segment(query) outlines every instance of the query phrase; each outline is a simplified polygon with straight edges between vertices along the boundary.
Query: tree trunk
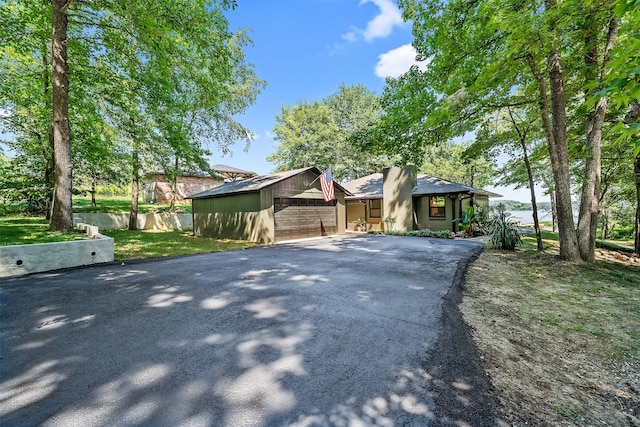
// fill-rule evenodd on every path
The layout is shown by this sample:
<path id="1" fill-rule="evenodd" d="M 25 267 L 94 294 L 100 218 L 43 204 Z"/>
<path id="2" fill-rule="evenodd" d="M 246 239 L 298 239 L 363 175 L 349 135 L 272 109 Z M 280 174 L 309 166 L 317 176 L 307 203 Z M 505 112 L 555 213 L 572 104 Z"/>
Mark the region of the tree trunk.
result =
<path id="1" fill-rule="evenodd" d="M 96 180 L 95 176 L 92 177 L 91 186 L 91 206 L 96 206 Z"/>
<path id="2" fill-rule="evenodd" d="M 533 209 L 532 213 L 534 221 L 534 227 L 536 235 L 537 245 L 537 249 L 539 252 L 543 251 L 543 244 L 542 240 L 535 193 L 535 183 L 530 161 L 528 156 L 526 139 L 527 137 L 527 130 L 521 130 L 516 121 L 510 109 L 508 109 L 509 115 L 513 126 L 518 134 L 521 147 L 523 151 L 523 158 L 527 172 L 527 174 L 531 196 L 532 209 Z"/>
<path id="3" fill-rule="evenodd" d="M 52 0 L 52 61 L 53 115 L 54 165 L 55 174 L 54 199 L 50 223 L 51 230 L 68 232 L 73 230 L 72 187 L 71 134 L 70 129 L 68 107 L 68 73 L 67 50 L 67 27 L 68 23 L 67 10 L 68 3 L 63 0 Z"/>
<path id="4" fill-rule="evenodd" d="M 561 57 L 557 47 L 553 47 L 547 58 L 551 100 L 552 120 L 552 131 L 553 137 L 549 149 L 555 186 L 557 210 L 560 250 L 560 258 L 573 262 L 577 262 L 581 259 L 579 255 L 576 231 L 574 227 L 569 170 L 566 122 L 566 105 L 564 89 L 563 73 L 561 67 Z"/>
<path id="5" fill-rule="evenodd" d="M 176 193 L 177 187 L 177 178 L 179 173 L 178 170 L 179 164 L 179 160 L 177 156 L 176 156 L 175 160 L 174 169 L 174 173 L 172 178 L 172 182 L 171 189 L 172 190 L 171 195 L 170 206 L 169 210 L 171 213 L 175 212 Z"/>
<path id="6" fill-rule="evenodd" d="M 139 158 L 136 141 L 134 139 L 132 146 L 132 187 L 131 204 L 129 222 L 129 230 L 138 230 L 137 220 L 138 214 L 138 207 L 139 185 Z"/>
<path id="7" fill-rule="evenodd" d="M 543 251 L 543 245 L 540 226 L 535 192 L 535 186 L 534 179 L 529 158 L 527 152 L 526 145 L 525 141 L 521 139 L 521 144 L 523 149 L 525 166 L 527 170 L 529 185 L 531 196 L 531 200 L 533 212 L 534 228 L 536 234 L 537 248 L 539 252 Z"/>
<path id="8" fill-rule="evenodd" d="M 640 154 L 638 154 L 634 162 L 635 185 L 636 189 L 636 212 L 634 226 L 634 251 L 636 254 L 640 254 Z"/>
<path id="9" fill-rule="evenodd" d="M 595 261 L 595 245 L 600 196 L 601 174 L 601 152 L 602 132 L 607 106 L 607 97 L 601 97 L 592 110 L 588 112 L 586 122 L 586 152 L 584 179 L 581 197 L 580 211 L 577 230 L 578 243 L 580 255 L 583 261 L 590 262 Z M 587 48 L 587 53 L 585 57 L 586 84 L 596 79 L 601 83 L 604 70 L 609 61 L 609 52 L 613 47 L 617 38 L 618 20 L 614 17 L 610 22 L 602 65 L 599 68 L 598 51 L 598 27 L 591 20 L 591 27 L 587 29 L 585 44 Z M 586 96 L 590 97 L 599 87 L 593 91 L 587 92 Z"/>
<path id="10" fill-rule="evenodd" d="M 551 207 L 552 215 L 552 231 L 554 232 L 558 232 L 557 208 L 556 205 L 555 192 L 552 189 L 549 194 L 550 198 Z"/>
<path id="11" fill-rule="evenodd" d="M 608 228 L 609 227 L 608 212 L 606 208 L 602 210 L 601 221 L 602 225 L 601 226 L 601 237 L 599 238 L 603 239 L 601 240 L 608 239 L 609 235 Z"/>
<path id="12" fill-rule="evenodd" d="M 574 227 L 571 200 L 566 132 L 566 118 L 563 76 L 560 66 L 560 56 L 557 48 L 553 48 L 548 57 L 548 62 L 551 99 L 551 112 L 547 92 L 546 79 L 538 69 L 533 56 L 527 59 L 529 67 L 538 85 L 540 97 L 539 104 L 543 128 L 547 141 L 547 145 L 551 163 L 553 175 L 555 196 L 552 201 L 555 209 L 554 227 L 557 220 L 557 229 L 559 233 L 560 249 L 560 257 L 570 261 L 580 261 L 579 251 L 578 253 L 576 232 Z M 551 114 L 553 122 L 552 124 L 549 119 Z"/>

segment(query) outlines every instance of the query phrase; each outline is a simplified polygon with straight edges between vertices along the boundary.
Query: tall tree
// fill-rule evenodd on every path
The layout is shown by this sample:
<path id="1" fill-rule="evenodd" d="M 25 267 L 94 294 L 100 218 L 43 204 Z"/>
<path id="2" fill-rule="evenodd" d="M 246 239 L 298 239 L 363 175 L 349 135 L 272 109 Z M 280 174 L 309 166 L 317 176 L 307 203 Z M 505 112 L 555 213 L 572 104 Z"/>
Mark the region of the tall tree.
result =
<path id="1" fill-rule="evenodd" d="M 274 139 L 281 142 L 275 152 L 267 158 L 268 161 L 277 164 L 277 170 L 284 170 L 315 166 L 321 169 L 326 169 L 330 167 L 335 167 L 336 159 L 334 152 L 334 142 L 338 140 L 338 128 L 329 109 L 317 101 L 313 103 L 299 103 L 291 107 L 283 106 L 281 114 L 277 116 L 274 131 L 276 135 Z M 343 177 L 336 176 L 337 181 Z"/>
<path id="2" fill-rule="evenodd" d="M 16 156 L 29 163 L 29 175 L 40 175 L 40 182 L 37 186 L 45 190 L 39 193 L 43 198 L 46 213 L 49 218 L 53 192 L 53 145 L 51 79 L 51 13 L 44 2 L 31 3 L 14 1 L 5 1 L 0 8 L 0 26 L 3 30 L 0 34 L 0 66 L 3 71 L 0 80 L 0 108 L 3 112 L 0 116 L 0 127 L 15 137 L 5 142 Z"/>
<path id="3" fill-rule="evenodd" d="M 213 143 L 224 152 L 230 144 L 240 140 L 250 141 L 249 132 L 232 118 L 251 104 L 264 83 L 255 76 L 252 65 L 245 63 L 243 48 L 250 42 L 244 30 L 233 33 L 229 31 L 225 10 L 236 5 L 235 0 L 224 0 L 220 2 L 137 0 L 133 2 L 89 2 L 52 0 L 51 2 L 6 0 L 0 13 L 0 24 L 11 31 L 0 36 L 1 61 L 11 72 L 0 83 L 2 98 L 0 107 L 10 112 L 2 123 L 10 123 L 11 129 L 22 128 L 23 135 L 30 131 L 29 140 L 39 140 L 46 158 L 52 158 L 44 167 L 46 181 L 55 167 L 55 200 L 51 221 L 51 228 L 68 230 L 72 225 L 71 198 L 73 161 L 85 165 L 94 154 L 104 156 L 110 150 L 95 150 L 92 133 L 86 129 L 103 127 L 107 123 L 118 131 L 109 133 L 119 142 L 128 141 L 140 155 L 146 155 L 168 145 L 201 161 L 208 152 L 202 144 Z M 34 103 L 24 96 L 12 95 L 16 87 L 36 86 L 31 76 L 38 76 L 39 97 L 49 118 L 32 126 L 28 119 Z M 23 72 L 27 66 L 33 68 L 41 63 L 42 73 Z M 20 153 L 34 153 L 25 143 L 20 143 Z M 181 126 L 163 126 L 163 121 L 181 122 Z M 187 130 L 176 135 L 168 134 L 181 127 Z M 71 130 L 75 125 L 74 142 L 71 146 Z M 97 160 L 96 166 L 108 164 Z M 132 130 L 132 119 L 138 127 Z"/>
<path id="4" fill-rule="evenodd" d="M 425 157 L 419 169 L 423 173 L 477 188 L 482 188 L 491 184 L 495 172 L 493 163 L 484 155 L 468 151 L 470 148 L 470 143 L 457 144 L 450 141 L 445 141 L 437 145 L 429 145 L 425 150 Z"/>
<path id="5" fill-rule="evenodd" d="M 539 118 L 532 112 L 530 108 L 509 106 L 489 116 L 479 129 L 476 135 L 476 141 L 469 149 L 471 155 L 475 151 L 486 151 L 493 152 L 495 156 L 498 150 L 507 153 L 512 159 L 502 167 L 503 178 L 500 183 L 504 185 L 513 184 L 529 188 L 538 251 L 542 251 L 543 247 L 535 192 L 537 177 L 534 173 L 534 167 L 531 157 L 532 152 L 542 135 L 537 131 L 539 124 Z"/>
<path id="6" fill-rule="evenodd" d="M 575 120 L 574 108 L 584 102 L 584 93 L 576 81 L 584 77 L 585 40 L 597 40 L 598 47 L 602 45 L 611 27 L 599 24 L 611 22 L 613 8 L 610 2 L 599 0 L 585 5 L 577 1 L 536 0 L 516 3 L 506 0 L 458 0 L 450 1 L 428 0 L 401 0 L 399 4 L 406 19 L 413 21 L 414 43 L 419 59 L 431 59 L 429 66 L 422 74 L 415 68 L 399 79 L 390 82 L 390 96 L 382 123 L 389 122 L 385 129 L 393 131 L 393 140 L 400 138 L 403 152 L 408 151 L 403 141 L 415 147 L 412 137 L 421 143 L 463 134 L 474 129 L 481 117 L 492 109 L 521 105 L 535 100 L 538 104 L 552 167 L 560 236 L 560 257 L 576 262 L 581 259 L 572 210 L 569 147 L 567 132 L 568 119 Z M 520 99 L 513 91 L 520 88 L 527 99 Z M 414 121 L 408 125 L 403 117 L 412 117 Z M 605 72 L 601 55 L 598 66 Z M 415 99 L 426 99 L 428 103 L 419 103 Z"/>
<path id="7" fill-rule="evenodd" d="M 587 113 L 585 129 L 586 133 L 586 146 L 587 156 L 585 160 L 584 183 L 582 190 L 577 236 L 581 258 L 586 261 L 593 262 L 595 257 L 595 247 L 597 223 L 601 193 L 600 185 L 601 177 L 601 171 L 602 135 L 608 101 L 608 97 L 604 96 L 599 98 L 595 104 Z M 585 79 L 586 97 L 590 97 L 596 92 L 602 90 L 604 76 L 607 72 L 611 51 L 615 47 L 619 25 L 619 21 L 612 8 L 602 17 L 595 11 L 590 11 L 586 18 L 584 28 L 584 45 L 586 53 L 584 58 L 585 68 Z M 604 36 L 604 46 L 602 46 L 600 26 L 604 17 L 608 22 L 608 29 Z"/>
<path id="8" fill-rule="evenodd" d="M 386 155 L 380 156 L 363 149 L 361 140 L 367 129 L 374 125 L 380 114 L 378 98 L 375 94 L 361 85 L 349 86 L 341 85 L 337 92 L 320 101 L 312 103 L 301 102 L 291 107 L 283 107 L 281 115 L 276 117 L 277 125 L 273 128 L 280 143 L 275 153 L 268 157 L 269 161 L 276 164 L 277 170 L 283 170 L 308 166 L 315 166 L 323 169 L 332 168 L 334 177 L 338 181 L 350 180 L 376 172 L 393 161 Z"/>
<path id="9" fill-rule="evenodd" d="M 69 88 L 67 46 L 68 9 L 71 2 L 64 0 L 51 0 L 52 12 L 52 34 L 51 38 L 52 54 L 53 124 L 53 143 L 55 178 L 53 205 L 50 222 L 50 226 L 53 231 L 73 231 L 72 184 L 71 130 L 69 120 Z"/>

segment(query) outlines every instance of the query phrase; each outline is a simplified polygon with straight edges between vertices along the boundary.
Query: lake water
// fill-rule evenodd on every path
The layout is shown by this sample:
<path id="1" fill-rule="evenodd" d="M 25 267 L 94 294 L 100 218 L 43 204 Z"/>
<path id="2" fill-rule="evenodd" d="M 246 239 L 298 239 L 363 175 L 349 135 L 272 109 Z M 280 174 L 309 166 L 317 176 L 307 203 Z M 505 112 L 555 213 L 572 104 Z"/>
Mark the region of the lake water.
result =
<path id="1" fill-rule="evenodd" d="M 513 219 L 519 219 L 522 225 L 529 224 L 533 224 L 534 220 L 533 219 L 533 210 L 528 210 L 524 211 L 508 211 Z M 539 221 L 552 221 L 551 211 L 542 210 L 538 210 L 538 217 Z"/>

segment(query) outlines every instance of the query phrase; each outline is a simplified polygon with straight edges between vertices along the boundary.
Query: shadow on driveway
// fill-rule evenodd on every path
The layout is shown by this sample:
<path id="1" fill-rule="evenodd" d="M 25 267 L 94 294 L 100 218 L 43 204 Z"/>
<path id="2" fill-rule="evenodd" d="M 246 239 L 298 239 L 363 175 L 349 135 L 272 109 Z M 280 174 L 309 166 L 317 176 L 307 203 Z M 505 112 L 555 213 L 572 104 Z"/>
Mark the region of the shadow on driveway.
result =
<path id="1" fill-rule="evenodd" d="M 214 426 L 304 426 L 319 425 L 354 426 L 437 425 L 464 421 L 464 414 L 452 419 L 433 404 L 432 391 L 437 379 L 427 363 L 442 330 L 443 299 L 470 258 L 482 248 L 473 242 L 384 236 L 340 237 L 220 253 L 67 270 L 0 281 L 0 425 L 91 426 Z M 462 388 L 453 399 L 475 391 Z"/>

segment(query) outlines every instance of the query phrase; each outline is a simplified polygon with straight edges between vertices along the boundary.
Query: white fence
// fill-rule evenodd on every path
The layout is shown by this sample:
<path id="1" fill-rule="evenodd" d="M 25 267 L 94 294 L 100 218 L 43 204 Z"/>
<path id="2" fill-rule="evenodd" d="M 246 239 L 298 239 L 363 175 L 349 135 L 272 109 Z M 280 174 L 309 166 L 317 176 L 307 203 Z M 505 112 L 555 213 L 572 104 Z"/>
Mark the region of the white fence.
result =
<path id="1" fill-rule="evenodd" d="M 138 214 L 138 230 L 161 230 L 165 231 L 176 230 L 193 230 L 193 225 L 192 214 L 158 213 L 150 213 L 146 214 Z M 128 228 L 129 220 L 129 214 L 91 213 L 74 213 L 74 218 L 84 223 L 96 225 L 102 230 L 123 229 Z"/>

